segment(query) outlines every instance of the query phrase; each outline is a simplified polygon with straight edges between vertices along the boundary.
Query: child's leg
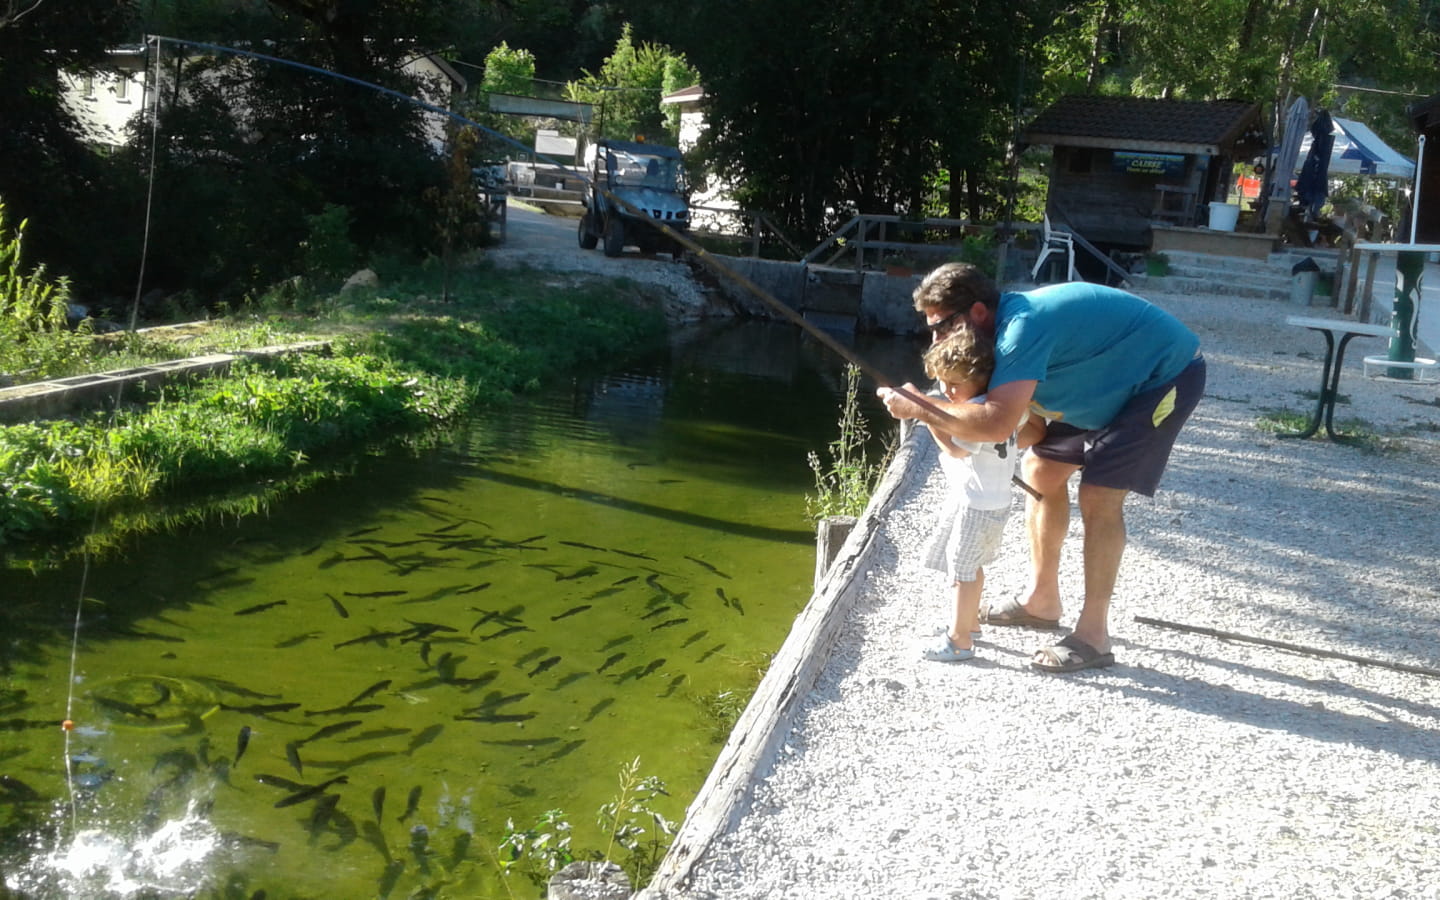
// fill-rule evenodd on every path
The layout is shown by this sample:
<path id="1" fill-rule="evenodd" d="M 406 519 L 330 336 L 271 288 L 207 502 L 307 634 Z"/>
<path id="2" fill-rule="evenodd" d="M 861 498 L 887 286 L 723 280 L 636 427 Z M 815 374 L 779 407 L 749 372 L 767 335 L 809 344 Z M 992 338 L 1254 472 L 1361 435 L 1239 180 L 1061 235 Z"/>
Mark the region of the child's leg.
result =
<path id="1" fill-rule="evenodd" d="M 949 638 L 954 647 L 962 649 L 972 649 L 971 633 L 978 630 L 978 608 L 983 585 L 983 572 L 977 568 L 975 581 L 955 581 L 955 608 L 954 619 Z"/>

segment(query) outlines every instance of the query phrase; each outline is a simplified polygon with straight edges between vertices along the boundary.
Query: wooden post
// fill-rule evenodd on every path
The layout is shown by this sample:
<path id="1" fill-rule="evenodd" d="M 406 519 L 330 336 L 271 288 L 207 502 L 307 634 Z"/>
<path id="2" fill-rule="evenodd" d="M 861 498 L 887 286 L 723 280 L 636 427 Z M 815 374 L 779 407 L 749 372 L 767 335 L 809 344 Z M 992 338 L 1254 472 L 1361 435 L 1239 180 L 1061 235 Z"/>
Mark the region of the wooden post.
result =
<path id="1" fill-rule="evenodd" d="M 840 549 L 854 528 L 857 520 L 854 516 L 833 516 L 820 520 L 817 524 L 816 557 L 813 585 L 817 588 L 823 580 Z"/>

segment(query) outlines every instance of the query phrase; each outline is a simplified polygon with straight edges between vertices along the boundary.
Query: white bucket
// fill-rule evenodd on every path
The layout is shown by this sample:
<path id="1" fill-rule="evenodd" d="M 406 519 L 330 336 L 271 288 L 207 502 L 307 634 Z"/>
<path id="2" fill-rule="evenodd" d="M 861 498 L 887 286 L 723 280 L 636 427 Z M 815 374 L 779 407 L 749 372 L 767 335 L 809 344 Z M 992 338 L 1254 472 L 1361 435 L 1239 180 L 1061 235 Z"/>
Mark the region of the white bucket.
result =
<path id="1" fill-rule="evenodd" d="M 1219 202 L 1209 202 L 1209 228 L 1213 230 L 1231 232 L 1235 230 L 1240 210 L 1238 205 Z"/>

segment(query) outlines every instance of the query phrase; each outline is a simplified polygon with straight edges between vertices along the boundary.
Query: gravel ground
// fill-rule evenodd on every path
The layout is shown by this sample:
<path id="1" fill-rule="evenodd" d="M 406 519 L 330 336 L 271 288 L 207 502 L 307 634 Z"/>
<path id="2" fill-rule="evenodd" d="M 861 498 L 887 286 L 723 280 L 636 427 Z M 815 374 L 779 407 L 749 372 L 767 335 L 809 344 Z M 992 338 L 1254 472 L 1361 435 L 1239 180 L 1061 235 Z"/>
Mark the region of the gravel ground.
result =
<path id="1" fill-rule="evenodd" d="M 1264 410 L 1312 410 L 1322 355 L 1320 335 L 1282 323 L 1296 308 L 1263 300 L 1151 295 L 1200 333 L 1209 365 L 1208 394 L 1186 428 L 1156 499 L 1133 498 L 1128 509 L 1130 540 L 1111 613 L 1117 666 L 1060 677 L 1036 672 L 1027 663 L 1045 632 L 988 628 L 972 663 L 946 664 L 920 660 L 922 636 L 947 619 L 950 599 L 939 575 L 921 568 L 921 547 L 944 482 L 929 453 L 921 457 L 931 472 L 885 511 L 878 554 L 816 685 L 801 706 L 783 747 L 756 774 L 746 812 L 700 858 L 684 896 L 699 898 L 1023 898 L 1440 897 L 1440 678 L 1137 623 L 1135 615 L 1201 626 L 1398 664 L 1440 669 L 1436 511 L 1440 504 L 1440 403 L 1436 385 L 1395 385 L 1361 378 L 1360 356 L 1383 351 L 1378 340 L 1352 344 L 1337 419 L 1360 418 L 1389 445 L 1377 453 L 1320 439 L 1281 441 L 1255 427 Z M 987 597 L 1021 591 L 1027 568 L 1018 495 L 1003 556 L 989 571 Z M 1061 574 L 1072 591 L 1080 584 L 1079 521 L 1075 517 Z"/>

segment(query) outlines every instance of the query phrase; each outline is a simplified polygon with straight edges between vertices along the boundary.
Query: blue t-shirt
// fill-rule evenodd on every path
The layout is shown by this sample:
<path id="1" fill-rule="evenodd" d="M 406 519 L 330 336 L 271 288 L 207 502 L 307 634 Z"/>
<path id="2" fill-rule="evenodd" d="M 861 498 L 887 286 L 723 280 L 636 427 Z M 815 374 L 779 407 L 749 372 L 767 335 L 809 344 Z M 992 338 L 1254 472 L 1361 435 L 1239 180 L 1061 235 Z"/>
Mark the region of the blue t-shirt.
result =
<path id="1" fill-rule="evenodd" d="M 996 365 L 989 387 L 1015 381 L 1037 380 L 1031 410 L 1085 430 L 1105 427 L 1131 397 L 1172 380 L 1192 361 L 1199 347 L 1199 338 L 1172 315 L 1136 296 L 1115 288 L 1075 281 L 1020 293 L 1002 293 L 998 307 L 995 355 Z"/>

